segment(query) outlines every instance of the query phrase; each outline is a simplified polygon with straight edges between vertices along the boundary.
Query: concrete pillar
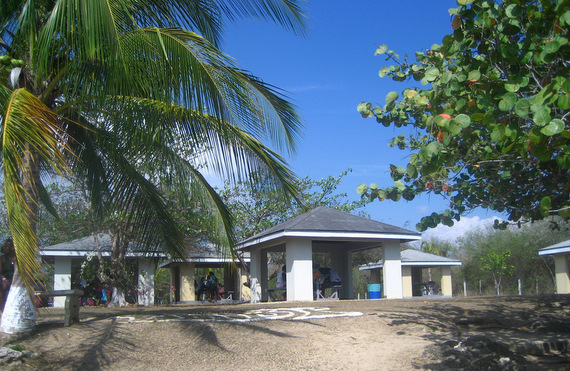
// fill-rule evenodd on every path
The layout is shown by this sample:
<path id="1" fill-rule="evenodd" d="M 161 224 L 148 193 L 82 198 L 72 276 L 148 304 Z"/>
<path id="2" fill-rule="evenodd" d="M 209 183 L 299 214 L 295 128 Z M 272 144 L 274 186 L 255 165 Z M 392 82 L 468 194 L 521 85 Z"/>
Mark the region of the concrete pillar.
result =
<path id="1" fill-rule="evenodd" d="M 410 266 L 403 266 L 402 269 L 402 283 L 403 297 L 408 298 L 413 296 L 413 286 L 412 281 L 413 283 L 412 274 L 412 267 Z"/>
<path id="2" fill-rule="evenodd" d="M 262 297 L 262 292 L 260 283 L 261 277 L 261 264 L 262 256 L 261 249 L 252 249 L 250 256 L 250 303 L 257 303 L 261 301 Z"/>
<path id="3" fill-rule="evenodd" d="M 242 269 L 240 269 L 240 275 L 241 279 L 239 285 L 239 293 L 237 293 L 237 296 L 234 296 L 234 299 L 238 299 L 244 301 L 252 300 L 251 299 L 251 288 L 242 284 L 247 282 L 247 276 L 246 272 Z"/>
<path id="4" fill-rule="evenodd" d="M 260 266 L 261 271 L 259 284 L 261 292 L 261 301 L 268 301 L 268 295 L 267 291 L 268 285 L 268 258 L 267 260 L 268 251 L 265 249 L 261 251 L 261 256 L 260 254 L 261 259 Z"/>
<path id="5" fill-rule="evenodd" d="M 569 261 L 570 254 L 554 254 L 555 262 L 556 290 L 556 294 L 570 294 L 570 273 L 568 259 Z"/>
<path id="6" fill-rule="evenodd" d="M 391 299 L 403 298 L 402 283 L 402 272 L 399 240 L 386 240 L 383 245 L 384 254 L 383 273 L 383 279 L 384 285 L 383 289 L 384 297 Z"/>
<path id="7" fill-rule="evenodd" d="M 293 238 L 286 241 L 287 293 L 287 301 L 313 301 L 313 285 L 312 240 L 304 238 Z"/>
<path id="8" fill-rule="evenodd" d="M 54 262 L 54 290 L 71 290 L 71 257 L 55 257 Z M 61 296 L 57 297 L 54 297 L 54 307 L 64 307 L 66 298 L 65 296 Z"/>
<path id="9" fill-rule="evenodd" d="M 138 261 L 138 305 L 154 305 L 154 270 L 155 266 L 153 258 L 140 258 Z"/>
<path id="10" fill-rule="evenodd" d="M 178 268 L 177 270 L 176 267 L 172 267 L 170 270 L 170 280 L 169 297 L 169 301 L 171 304 L 175 302 L 175 292 L 171 289 L 173 288 L 176 282 L 176 280 L 175 276 L 178 272 Z"/>
<path id="11" fill-rule="evenodd" d="M 442 266 L 441 269 L 442 274 L 441 285 L 442 295 L 445 296 L 452 296 L 452 284 L 451 271 L 451 267 L 447 266 Z"/>
<path id="12" fill-rule="evenodd" d="M 195 273 L 195 265 L 192 263 L 182 263 L 179 270 L 180 272 L 180 302 L 184 303 L 191 302 L 196 300 L 195 285 L 194 279 Z"/>

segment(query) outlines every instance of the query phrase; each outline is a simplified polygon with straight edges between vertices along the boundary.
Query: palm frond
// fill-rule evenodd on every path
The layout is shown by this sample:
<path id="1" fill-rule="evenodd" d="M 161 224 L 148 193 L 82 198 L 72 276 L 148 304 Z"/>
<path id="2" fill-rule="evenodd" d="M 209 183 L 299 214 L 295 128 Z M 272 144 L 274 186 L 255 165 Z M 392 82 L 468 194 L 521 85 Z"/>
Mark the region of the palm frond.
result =
<path id="1" fill-rule="evenodd" d="M 40 269 L 38 257 L 39 251 L 33 223 L 36 217 L 34 213 L 34 205 L 39 199 L 29 192 L 37 192 L 37 177 L 30 163 L 38 163 L 42 161 L 49 163 L 51 167 L 62 174 L 70 172 L 64 152 L 67 148 L 67 139 L 60 129 L 62 118 L 55 114 L 36 97 L 24 89 L 18 89 L 13 92 L 6 108 L 2 129 L 2 153 L 4 169 L 4 179 L 7 211 L 10 228 L 15 247 L 18 269 L 29 292 L 33 286 L 36 272 Z"/>
<path id="2" fill-rule="evenodd" d="M 287 29 L 297 34 L 305 35 L 306 31 L 306 16 L 301 4 L 304 1 L 284 0 L 224 0 L 218 2 L 223 15 L 234 21 L 237 17 L 251 17 L 258 18 L 275 22 Z"/>

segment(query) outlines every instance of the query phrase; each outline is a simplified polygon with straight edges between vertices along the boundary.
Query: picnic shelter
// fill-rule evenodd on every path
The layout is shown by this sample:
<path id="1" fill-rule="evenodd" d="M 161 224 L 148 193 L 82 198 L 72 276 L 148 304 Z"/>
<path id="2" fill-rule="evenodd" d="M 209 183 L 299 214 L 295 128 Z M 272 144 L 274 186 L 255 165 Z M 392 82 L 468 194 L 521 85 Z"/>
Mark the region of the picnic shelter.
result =
<path id="1" fill-rule="evenodd" d="M 87 236 L 87 237 L 48 246 L 40 246 L 40 253 L 45 262 L 54 264 L 53 290 L 70 290 L 75 277 L 72 277 L 72 264 L 80 265 L 90 255 L 97 253 L 97 245 L 93 236 Z M 131 260 L 136 260 L 138 268 L 137 286 L 147 288 L 137 296 L 138 305 L 154 305 L 154 282 L 155 266 L 158 260 L 165 257 L 163 253 L 155 249 L 155 251 L 150 251 L 147 247 L 135 242 L 130 242 L 127 250 L 126 259 Z M 112 242 L 110 235 L 105 233 L 100 233 L 97 235 L 103 257 L 110 257 Z M 65 297 L 54 297 L 54 307 L 64 307 L 65 303 Z"/>
<path id="2" fill-rule="evenodd" d="M 570 294 L 570 239 L 544 248 L 539 250 L 539 255 L 553 255 L 555 260 L 556 293 L 559 294 Z"/>
<path id="3" fill-rule="evenodd" d="M 421 296 L 425 294 L 424 287 L 427 284 L 423 278 L 424 269 L 439 269 L 441 272 L 441 282 L 438 284 L 441 289 L 441 295 L 445 297 L 452 297 L 452 288 L 451 267 L 463 265 L 461 261 L 448 258 L 412 249 L 401 250 L 402 280 L 403 297 L 407 298 L 415 296 Z M 381 259 L 379 262 L 366 264 L 359 267 L 360 270 L 371 270 L 372 283 L 380 283 L 382 270 L 385 262 Z"/>
<path id="4" fill-rule="evenodd" d="M 229 298 L 233 300 L 249 298 L 249 289 L 242 284 L 248 280 L 242 264 L 249 264 L 249 257 L 247 253 L 239 259 L 221 251 L 212 244 L 206 245 L 195 245 L 186 247 L 186 255 L 184 259 L 177 258 L 168 260 L 160 265 L 161 268 L 170 268 L 170 273 L 171 285 L 174 289 L 171 293 L 171 302 L 183 304 L 188 304 L 196 301 L 196 296 L 197 282 L 195 282 L 196 268 L 223 268 L 224 272 L 223 282 L 225 293 L 230 294 Z"/>
<path id="5" fill-rule="evenodd" d="M 384 262 L 383 266 L 384 298 L 402 298 L 402 264 L 400 254 L 400 244 L 417 240 L 422 236 L 416 232 L 326 207 L 318 207 L 242 241 L 236 246 L 236 250 L 250 252 L 250 274 L 251 302 L 268 301 L 267 252 L 285 252 L 287 290 L 286 291 L 286 301 L 307 301 L 314 300 L 313 281 L 313 253 L 323 252 L 330 254 L 331 268 L 342 277 L 342 287 L 339 292 L 339 299 L 353 299 L 352 268 L 351 253 L 358 250 L 379 248 L 383 250 Z"/>

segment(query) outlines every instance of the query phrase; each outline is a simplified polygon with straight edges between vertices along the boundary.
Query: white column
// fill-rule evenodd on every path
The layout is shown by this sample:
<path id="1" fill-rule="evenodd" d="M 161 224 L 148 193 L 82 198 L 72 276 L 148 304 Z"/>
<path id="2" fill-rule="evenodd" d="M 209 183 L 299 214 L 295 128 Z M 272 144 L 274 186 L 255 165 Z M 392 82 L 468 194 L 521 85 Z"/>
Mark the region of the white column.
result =
<path id="1" fill-rule="evenodd" d="M 138 305 L 154 305 L 154 267 L 155 267 L 153 259 L 147 258 L 140 258 L 138 261 Z"/>
<path id="2" fill-rule="evenodd" d="M 554 254 L 555 262 L 556 290 L 556 294 L 570 294 L 570 273 L 568 261 L 570 256 L 569 254 Z"/>
<path id="3" fill-rule="evenodd" d="M 313 281 L 312 276 L 313 272 L 312 255 L 312 241 L 309 239 L 296 238 L 287 240 L 286 245 L 287 291 L 287 301 L 313 301 Z"/>
<path id="4" fill-rule="evenodd" d="M 260 284 L 261 274 L 261 249 L 252 249 L 250 256 L 250 298 L 251 296 L 250 303 L 257 303 L 261 301 L 261 293 L 262 293 Z"/>
<path id="5" fill-rule="evenodd" d="M 441 269 L 442 274 L 441 285 L 442 295 L 451 297 L 452 295 L 452 282 L 451 271 L 451 267 L 447 266 L 442 266 Z"/>
<path id="6" fill-rule="evenodd" d="M 54 257 L 54 290 L 71 290 L 71 257 Z M 66 298 L 65 296 L 54 297 L 54 307 L 64 307 Z"/>
<path id="7" fill-rule="evenodd" d="M 382 291 L 384 293 L 384 297 L 392 299 L 399 298 L 403 298 L 402 281 L 402 272 L 400 250 L 400 242 L 397 240 L 385 240 L 383 244 L 384 248 L 383 280 L 384 284 Z"/>

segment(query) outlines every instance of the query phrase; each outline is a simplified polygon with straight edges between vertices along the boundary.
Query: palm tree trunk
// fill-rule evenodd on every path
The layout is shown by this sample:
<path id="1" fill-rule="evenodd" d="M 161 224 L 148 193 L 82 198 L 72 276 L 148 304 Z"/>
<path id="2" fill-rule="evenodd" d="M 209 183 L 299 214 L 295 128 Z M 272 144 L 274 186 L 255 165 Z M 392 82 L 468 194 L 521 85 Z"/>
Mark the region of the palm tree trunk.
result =
<path id="1" fill-rule="evenodd" d="M 16 266 L 12 284 L 10 288 L 4 312 L 2 314 L 1 324 L 0 325 L 3 332 L 9 334 L 13 334 L 32 331 L 35 327 L 36 323 L 36 310 L 34 306 L 17 268 Z"/>
<path id="2" fill-rule="evenodd" d="M 113 287 L 113 291 L 111 299 L 108 306 L 111 307 L 121 307 L 126 306 L 127 302 L 126 301 L 124 289 L 118 285 L 115 287 Z"/>
<path id="3" fill-rule="evenodd" d="M 12 282 L 0 324 L 2 331 L 9 334 L 19 333 L 32 331 L 35 327 L 36 323 L 36 310 L 29 293 L 19 272 L 16 253 L 16 260 L 15 269 Z M 34 236 L 36 236 L 37 227 L 38 203 L 38 196 L 36 185 L 40 183 L 39 166 L 36 155 L 28 147 L 24 157 L 24 167 L 22 179 L 22 183 L 26 196 L 26 202 L 28 206 L 28 211 L 26 216 L 30 224 Z M 33 243 L 37 243 L 37 239 Z"/>

